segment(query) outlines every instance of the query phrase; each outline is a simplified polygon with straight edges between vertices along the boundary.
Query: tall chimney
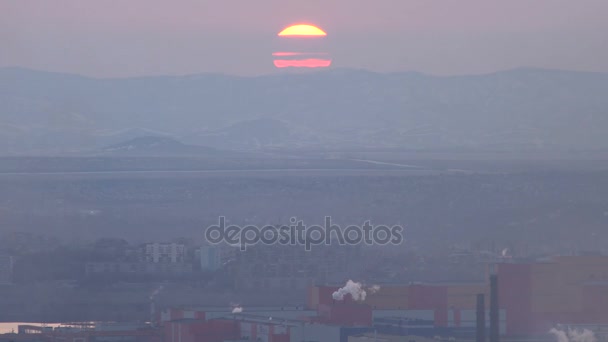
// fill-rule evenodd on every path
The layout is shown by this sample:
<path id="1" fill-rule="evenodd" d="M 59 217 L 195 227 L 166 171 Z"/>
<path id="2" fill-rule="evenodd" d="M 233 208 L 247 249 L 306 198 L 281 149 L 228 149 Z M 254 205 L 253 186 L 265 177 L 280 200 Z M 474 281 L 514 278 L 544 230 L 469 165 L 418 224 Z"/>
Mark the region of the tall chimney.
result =
<path id="1" fill-rule="evenodd" d="M 490 332 L 490 342 L 499 342 L 499 314 L 498 291 L 498 279 L 496 274 L 491 274 L 490 277 Z"/>
<path id="2" fill-rule="evenodd" d="M 476 342 L 485 342 L 486 338 L 485 333 L 486 335 L 485 312 L 485 294 L 477 294 L 477 303 L 476 301 L 477 306 L 476 313 Z"/>
<path id="3" fill-rule="evenodd" d="M 156 324 L 156 312 L 155 299 L 152 297 L 150 300 L 150 326 L 154 328 Z"/>

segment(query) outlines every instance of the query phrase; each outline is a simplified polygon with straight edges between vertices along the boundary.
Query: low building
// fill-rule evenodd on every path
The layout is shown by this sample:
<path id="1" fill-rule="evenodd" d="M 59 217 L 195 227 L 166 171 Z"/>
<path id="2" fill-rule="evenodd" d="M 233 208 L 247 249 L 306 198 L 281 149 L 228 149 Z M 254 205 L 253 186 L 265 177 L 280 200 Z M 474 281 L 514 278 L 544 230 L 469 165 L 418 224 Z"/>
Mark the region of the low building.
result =
<path id="1" fill-rule="evenodd" d="M 86 264 L 85 270 L 86 275 L 121 274 L 147 275 L 162 274 L 183 275 L 193 273 L 193 269 L 192 264 L 186 263 L 157 263 L 135 262 L 91 262 Z"/>

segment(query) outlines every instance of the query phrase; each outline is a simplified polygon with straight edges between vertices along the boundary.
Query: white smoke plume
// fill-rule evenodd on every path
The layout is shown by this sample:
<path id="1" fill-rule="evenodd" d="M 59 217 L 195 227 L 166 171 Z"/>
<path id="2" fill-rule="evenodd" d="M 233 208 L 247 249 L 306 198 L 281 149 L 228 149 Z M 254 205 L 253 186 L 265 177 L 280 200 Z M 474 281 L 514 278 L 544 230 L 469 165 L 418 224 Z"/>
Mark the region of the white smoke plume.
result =
<path id="1" fill-rule="evenodd" d="M 343 300 L 345 295 L 350 294 L 355 301 L 364 301 L 367 294 L 363 287 L 362 283 L 355 282 L 351 280 L 348 280 L 345 286 L 339 289 L 332 294 L 332 298 L 335 300 Z"/>
<path id="2" fill-rule="evenodd" d="M 559 330 L 555 328 L 553 328 L 548 332 L 551 334 L 555 336 L 557 340 L 557 342 L 569 342 L 568 336 L 567 335 L 565 331 Z"/>
<path id="3" fill-rule="evenodd" d="M 232 314 L 242 313 L 243 312 L 243 308 L 241 306 L 237 306 L 232 309 Z"/>
<path id="4" fill-rule="evenodd" d="M 575 329 L 573 330 L 569 330 L 569 334 L 568 334 L 571 342 L 596 342 L 597 340 L 593 331 L 586 329 L 578 330 L 580 329 Z"/>
<path id="5" fill-rule="evenodd" d="M 367 289 L 369 293 L 374 294 L 378 292 L 379 290 L 380 292 L 380 286 L 378 285 L 373 285 Z"/>
<path id="6" fill-rule="evenodd" d="M 163 290 L 163 286 L 162 285 L 160 286 L 155 290 L 151 293 L 149 297 L 151 301 L 152 300 L 155 299 L 156 296 Z"/>
<path id="7" fill-rule="evenodd" d="M 374 285 L 366 290 L 364 286 L 360 283 L 352 281 L 353 280 L 348 280 L 344 287 L 340 288 L 331 295 L 334 300 L 343 300 L 345 295 L 350 294 L 355 301 L 364 301 L 367 296 L 367 291 L 373 294 L 380 290 L 380 286 Z"/>
<path id="8" fill-rule="evenodd" d="M 554 328 L 553 328 L 548 332 L 553 335 L 557 338 L 557 342 L 598 342 L 593 331 L 586 329 L 569 329 L 566 331 Z"/>

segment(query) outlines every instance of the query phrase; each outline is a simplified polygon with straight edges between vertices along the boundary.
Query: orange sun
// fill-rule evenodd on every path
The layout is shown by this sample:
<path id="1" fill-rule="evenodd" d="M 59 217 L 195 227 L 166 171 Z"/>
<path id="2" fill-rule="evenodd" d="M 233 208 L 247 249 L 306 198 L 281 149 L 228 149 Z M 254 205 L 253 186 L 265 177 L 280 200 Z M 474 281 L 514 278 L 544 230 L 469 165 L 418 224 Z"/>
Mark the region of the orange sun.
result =
<path id="1" fill-rule="evenodd" d="M 295 50 L 280 50 L 273 53 L 274 64 L 276 68 L 326 68 L 331 66 L 332 61 L 329 53 L 319 51 L 318 49 L 326 45 L 326 39 L 327 33 L 320 28 L 316 26 L 308 24 L 294 24 L 283 29 L 278 35 L 280 37 L 281 44 Z M 317 52 L 306 51 L 312 49 Z"/>
<path id="2" fill-rule="evenodd" d="M 303 24 L 296 24 L 298 25 L 293 25 L 286 28 L 279 33 L 278 32 L 278 36 L 325 36 L 328 34 L 321 29 L 313 25 Z"/>

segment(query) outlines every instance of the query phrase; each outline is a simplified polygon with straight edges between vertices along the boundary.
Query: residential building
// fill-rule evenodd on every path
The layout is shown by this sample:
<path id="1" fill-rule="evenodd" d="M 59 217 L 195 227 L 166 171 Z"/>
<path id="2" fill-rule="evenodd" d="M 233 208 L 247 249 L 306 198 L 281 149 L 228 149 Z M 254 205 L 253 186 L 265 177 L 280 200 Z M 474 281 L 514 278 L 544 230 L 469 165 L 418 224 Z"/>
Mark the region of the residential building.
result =
<path id="1" fill-rule="evenodd" d="M 146 262 L 157 263 L 183 263 L 186 258 L 186 248 L 184 244 L 172 243 L 149 243 L 144 245 L 144 254 Z"/>

